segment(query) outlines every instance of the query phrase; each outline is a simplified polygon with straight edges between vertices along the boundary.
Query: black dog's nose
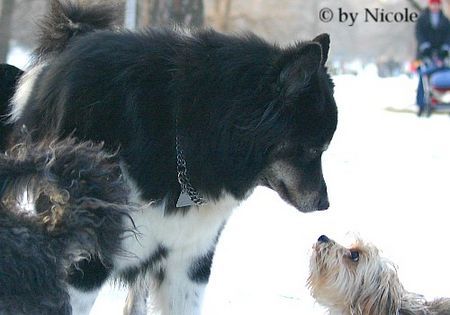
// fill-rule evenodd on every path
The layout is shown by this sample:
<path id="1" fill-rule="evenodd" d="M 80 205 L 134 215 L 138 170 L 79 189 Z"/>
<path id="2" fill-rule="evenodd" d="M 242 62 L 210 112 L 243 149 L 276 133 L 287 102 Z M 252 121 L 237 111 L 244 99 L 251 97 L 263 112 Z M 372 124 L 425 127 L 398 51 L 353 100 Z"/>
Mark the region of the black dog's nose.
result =
<path id="1" fill-rule="evenodd" d="M 319 242 L 323 243 L 327 243 L 331 240 L 325 235 L 321 235 L 318 239 Z"/>
<path id="2" fill-rule="evenodd" d="M 319 202 L 318 206 L 318 210 L 320 211 L 327 210 L 329 208 L 330 204 L 328 200 L 328 198 L 322 198 Z"/>
<path id="3" fill-rule="evenodd" d="M 328 199 L 327 188 L 325 184 L 323 184 L 323 185 L 320 192 L 320 198 L 318 202 L 318 210 L 321 211 L 326 210 L 329 208 L 330 204 Z"/>

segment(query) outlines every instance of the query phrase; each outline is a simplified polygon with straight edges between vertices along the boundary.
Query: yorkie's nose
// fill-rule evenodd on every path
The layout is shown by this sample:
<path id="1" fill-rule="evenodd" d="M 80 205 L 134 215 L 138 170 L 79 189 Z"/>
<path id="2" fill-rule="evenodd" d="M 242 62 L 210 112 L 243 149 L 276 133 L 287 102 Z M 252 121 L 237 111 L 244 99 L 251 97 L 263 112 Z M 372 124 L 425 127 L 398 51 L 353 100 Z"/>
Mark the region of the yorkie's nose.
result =
<path id="1" fill-rule="evenodd" d="M 322 235 L 318 238 L 318 242 L 324 243 L 328 243 L 330 240 L 326 235 Z"/>

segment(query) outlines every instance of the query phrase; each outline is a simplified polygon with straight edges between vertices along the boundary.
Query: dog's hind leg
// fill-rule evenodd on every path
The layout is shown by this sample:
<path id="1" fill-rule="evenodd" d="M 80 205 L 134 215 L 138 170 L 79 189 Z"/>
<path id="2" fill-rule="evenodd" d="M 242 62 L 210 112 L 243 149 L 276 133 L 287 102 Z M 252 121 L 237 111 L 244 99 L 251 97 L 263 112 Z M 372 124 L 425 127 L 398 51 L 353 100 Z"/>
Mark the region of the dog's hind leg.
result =
<path id="1" fill-rule="evenodd" d="M 110 270 L 102 263 L 98 257 L 94 256 L 88 260 L 84 260 L 78 263 L 77 266 L 71 268 L 68 279 L 70 299 L 71 299 L 72 311 L 72 315 L 85 315 L 89 314 L 102 286 L 106 282 L 110 275 Z"/>
<path id="2" fill-rule="evenodd" d="M 91 310 L 100 291 L 100 288 L 94 290 L 88 291 L 84 291 L 76 288 L 72 286 L 69 286 L 68 290 L 70 297 L 70 303 L 72 307 L 72 315 L 89 315 Z"/>

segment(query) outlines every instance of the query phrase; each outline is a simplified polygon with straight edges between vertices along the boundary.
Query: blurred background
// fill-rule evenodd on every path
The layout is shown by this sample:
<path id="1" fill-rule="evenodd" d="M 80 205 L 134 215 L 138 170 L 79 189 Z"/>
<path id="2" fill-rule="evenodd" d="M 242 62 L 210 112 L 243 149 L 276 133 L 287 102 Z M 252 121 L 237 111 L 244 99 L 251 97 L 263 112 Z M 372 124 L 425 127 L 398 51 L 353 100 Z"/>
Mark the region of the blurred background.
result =
<path id="1" fill-rule="evenodd" d="M 363 14 L 362 8 L 378 8 L 387 11 L 402 11 L 406 8 L 411 12 L 418 12 L 427 5 L 425 0 L 250 0 L 122 0 L 121 4 L 128 10 L 123 22 L 130 28 L 140 28 L 150 25 L 182 24 L 196 27 L 209 26 L 224 32 L 236 32 L 251 31 L 270 41 L 274 41 L 284 45 L 295 40 L 308 39 L 324 31 L 332 34 L 333 50 L 330 63 L 338 71 L 357 71 L 367 63 L 380 64 L 382 75 L 400 71 L 414 57 L 415 45 L 413 33 L 414 23 L 409 22 L 393 23 L 366 23 L 359 21 L 352 26 L 339 22 L 336 15 L 339 8 Z M 35 21 L 46 12 L 49 0 L 0 0 L 1 11 L 0 22 L 0 62 L 4 62 L 8 52 L 20 50 L 26 52 L 33 48 L 36 28 Z M 321 8 L 330 8 L 335 14 L 335 18 L 329 23 L 322 22 L 318 17 Z M 449 12 L 450 0 L 443 0 L 444 11 Z"/>
<path id="2" fill-rule="evenodd" d="M 120 2 L 124 10 L 124 25 L 131 29 L 154 25 L 180 24 L 195 27 L 209 26 L 224 32 L 240 33 L 251 31 L 271 42 L 287 45 L 297 40 L 310 39 L 322 32 L 330 33 L 332 42 L 328 65 L 336 86 L 335 95 L 339 110 L 338 128 L 329 149 L 323 156 L 324 175 L 327 182 L 331 205 L 329 210 L 321 213 L 301 214 L 285 203 L 273 191 L 258 187 L 251 197 L 236 210 L 224 230 L 216 251 L 211 279 L 206 292 L 203 314 L 208 315 L 270 315 L 321 315 L 326 313 L 311 297 L 306 286 L 311 246 L 322 233 L 345 243 L 351 242 L 352 235 L 356 234 L 377 245 L 387 257 L 398 265 L 399 275 L 406 289 L 432 298 L 450 295 L 450 253 L 446 245 L 450 242 L 449 222 L 450 168 L 450 118 L 448 113 L 434 113 L 429 117 L 418 118 L 415 97 L 418 78 L 413 66 L 416 55 L 414 31 L 415 23 L 405 18 L 426 8 L 427 0 L 134 0 Z M 0 0 L 0 62 L 6 61 L 24 69 L 34 46 L 37 20 L 47 11 L 49 0 Z M 102 292 L 91 314 L 121 314 L 126 291 L 109 285 Z M 403 14 L 401 22 L 364 21 L 362 16 L 366 9 Z M 339 21 L 339 10 L 360 14 L 352 27 L 348 21 Z M 450 0 L 443 0 L 443 10 L 450 13 Z M 329 12 L 333 12 L 333 20 L 325 22 L 321 18 L 330 18 Z M 321 15 L 324 9 L 329 9 L 327 15 Z"/>

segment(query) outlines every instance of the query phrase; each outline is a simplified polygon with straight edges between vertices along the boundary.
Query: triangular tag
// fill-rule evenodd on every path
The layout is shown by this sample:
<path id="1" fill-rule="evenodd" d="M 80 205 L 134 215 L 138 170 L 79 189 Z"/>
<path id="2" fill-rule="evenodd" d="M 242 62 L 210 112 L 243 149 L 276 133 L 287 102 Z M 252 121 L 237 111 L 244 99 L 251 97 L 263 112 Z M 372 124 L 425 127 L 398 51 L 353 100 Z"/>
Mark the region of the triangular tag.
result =
<path id="1" fill-rule="evenodd" d="M 185 207 L 195 206 L 195 204 L 191 199 L 188 194 L 183 191 L 180 194 L 180 195 L 176 204 L 177 209 L 178 208 Z"/>

